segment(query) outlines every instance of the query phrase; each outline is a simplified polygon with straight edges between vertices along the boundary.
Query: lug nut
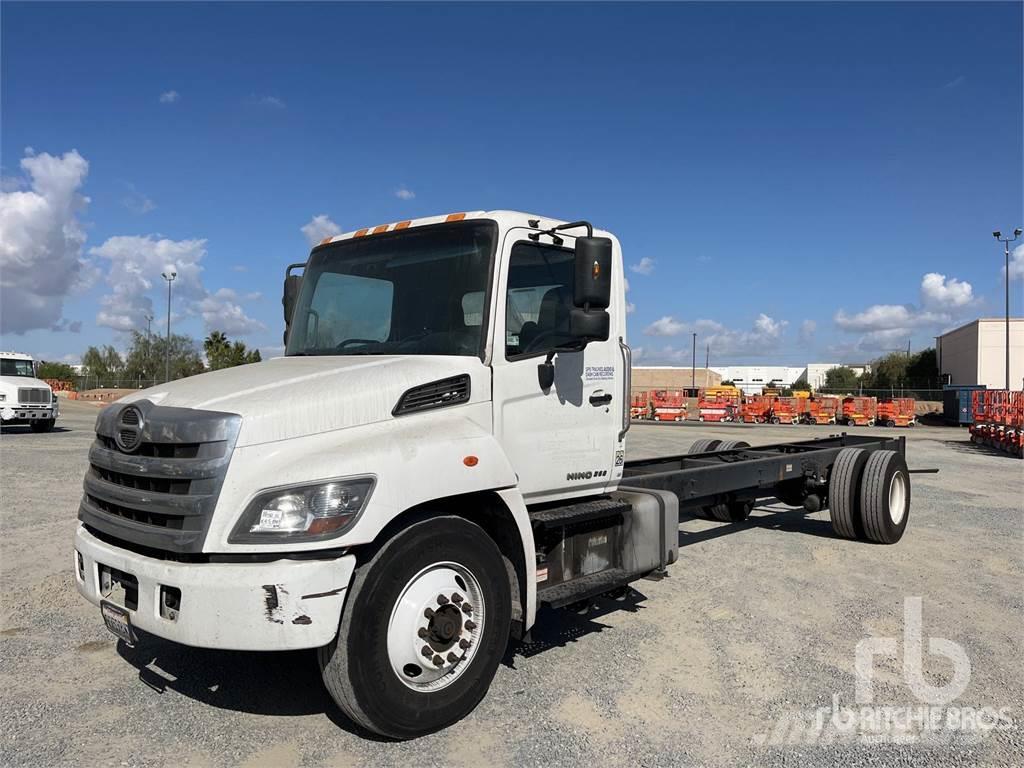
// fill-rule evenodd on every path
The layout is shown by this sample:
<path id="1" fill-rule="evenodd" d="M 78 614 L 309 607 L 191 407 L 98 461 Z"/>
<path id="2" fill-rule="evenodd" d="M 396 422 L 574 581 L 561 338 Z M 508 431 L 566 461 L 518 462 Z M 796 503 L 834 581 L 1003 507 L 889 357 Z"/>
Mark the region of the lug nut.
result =
<path id="1" fill-rule="evenodd" d="M 453 652 L 449 652 L 446 658 L 449 663 L 456 663 L 460 659 Z"/>
<path id="2" fill-rule="evenodd" d="M 437 603 L 442 606 L 447 604 L 450 600 L 444 595 L 442 594 L 437 596 Z"/>
<path id="3" fill-rule="evenodd" d="M 429 659 L 433 655 L 433 651 L 428 645 L 424 645 L 421 650 L 421 653 L 424 657 Z"/>
<path id="4" fill-rule="evenodd" d="M 472 611 L 472 606 L 467 602 L 468 603 L 463 603 L 461 607 L 463 612 L 469 615 Z"/>
<path id="5" fill-rule="evenodd" d="M 463 599 L 462 595 L 456 592 L 457 593 L 453 593 L 451 598 L 452 602 L 458 604 L 462 603 Z"/>
<path id="6" fill-rule="evenodd" d="M 477 625 L 471 620 L 467 620 L 464 625 L 467 630 L 472 631 L 476 629 Z"/>
<path id="7" fill-rule="evenodd" d="M 430 608 L 429 607 L 425 609 L 424 614 L 425 618 L 430 619 L 434 618 L 434 611 Z"/>
<path id="8" fill-rule="evenodd" d="M 432 660 L 434 665 L 439 667 L 443 665 L 443 658 L 439 655 L 434 655 Z"/>
<path id="9" fill-rule="evenodd" d="M 466 650 L 470 647 L 471 643 L 467 640 L 466 639 L 462 639 L 459 641 L 459 645 L 461 649 Z"/>
<path id="10" fill-rule="evenodd" d="M 419 628 L 417 633 L 420 638 L 422 639 L 427 637 L 428 633 L 426 629 L 427 628 L 420 627 L 422 628 Z"/>

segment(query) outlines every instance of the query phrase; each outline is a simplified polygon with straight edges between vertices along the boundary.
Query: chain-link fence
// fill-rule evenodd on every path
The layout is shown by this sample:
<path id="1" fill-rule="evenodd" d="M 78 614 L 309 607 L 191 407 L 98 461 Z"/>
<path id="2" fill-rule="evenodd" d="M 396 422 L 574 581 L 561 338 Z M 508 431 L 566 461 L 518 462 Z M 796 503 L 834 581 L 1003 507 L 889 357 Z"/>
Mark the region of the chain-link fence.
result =
<path id="1" fill-rule="evenodd" d="M 943 390 L 939 389 L 903 387 L 875 388 L 832 388 L 824 387 L 815 390 L 815 394 L 845 396 L 872 396 L 878 398 L 912 398 L 922 401 L 942 402 L 943 398 Z"/>

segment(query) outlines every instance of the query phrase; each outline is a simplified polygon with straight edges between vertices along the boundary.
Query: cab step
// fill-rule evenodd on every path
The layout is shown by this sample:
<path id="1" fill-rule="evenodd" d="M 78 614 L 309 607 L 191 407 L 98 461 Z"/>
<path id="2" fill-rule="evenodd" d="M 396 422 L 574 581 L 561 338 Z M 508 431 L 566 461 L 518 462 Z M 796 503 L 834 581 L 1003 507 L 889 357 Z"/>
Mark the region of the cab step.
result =
<path id="1" fill-rule="evenodd" d="M 595 520 L 622 516 L 631 510 L 632 506 L 627 502 L 610 499 L 597 499 L 588 501 L 550 507 L 529 512 L 529 517 L 532 523 L 538 524 L 546 528 L 561 528 Z"/>
<path id="2" fill-rule="evenodd" d="M 640 578 L 640 574 L 632 574 L 623 569 L 612 568 L 547 587 L 540 587 L 537 591 L 537 600 L 540 605 L 552 608 L 558 608 L 593 597 L 626 585 Z"/>

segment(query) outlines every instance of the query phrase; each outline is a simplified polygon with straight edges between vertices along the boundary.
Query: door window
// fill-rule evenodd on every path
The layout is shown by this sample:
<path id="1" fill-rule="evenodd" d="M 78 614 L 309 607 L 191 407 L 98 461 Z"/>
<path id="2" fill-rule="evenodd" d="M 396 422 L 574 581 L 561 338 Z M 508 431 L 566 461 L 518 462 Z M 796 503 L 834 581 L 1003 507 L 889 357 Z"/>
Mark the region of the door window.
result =
<path id="1" fill-rule="evenodd" d="M 519 241 L 513 246 L 510 257 L 506 299 L 506 326 L 505 330 L 506 358 L 513 359 L 545 353 L 571 340 L 569 329 L 569 317 L 573 304 L 574 257 L 573 250 Z"/>

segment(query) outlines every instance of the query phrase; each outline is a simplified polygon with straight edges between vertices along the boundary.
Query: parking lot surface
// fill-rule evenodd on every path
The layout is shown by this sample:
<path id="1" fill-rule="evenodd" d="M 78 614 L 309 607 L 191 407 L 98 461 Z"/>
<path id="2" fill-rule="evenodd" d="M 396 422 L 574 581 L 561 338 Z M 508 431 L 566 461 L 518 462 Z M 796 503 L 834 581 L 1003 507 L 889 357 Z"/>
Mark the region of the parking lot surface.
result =
<path id="1" fill-rule="evenodd" d="M 878 765 L 900 763 L 1015 765 L 1024 761 L 1024 462 L 969 445 L 965 429 L 925 427 L 906 430 L 910 468 L 940 468 L 939 474 L 914 474 L 910 523 L 903 541 L 891 547 L 834 538 L 826 512 L 809 514 L 773 503 L 760 506 L 746 523 L 730 524 L 687 518 L 680 523 L 680 559 L 663 581 L 640 581 L 623 601 L 604 599 L 586 614 L 543 612 L 530 643 L 512 646 L 486 698 L 472 715 L 451 729 L 410 743 L 388 743 L 359 732 L 338 712 L 321 686 L 314 651 L 270 654 L 199 651 L 147 636 L 135 647 L 120 646 L 73 586 L 71 536 L 97 407 L 69 401 L 50 435 L 10 428 L 0 437 L 0 575 L 4 587 L 0 628 L 0 759 L 1 765 L 429 766 L 452 765 Z M 928 705 L 921 682 L 936 690 L 964 669 L 947 654 L 929 652 L 929 639 L 946 638 L 970 660 L 966 687 L 948 706 L 960 713 L 999 710 L 1013 722 L 991 729 L 961 728 L 924 744 L 875 744 L 828 729 L 821 738 L 795 728 L 821 709 L 855 707 L 855 653 L 860 640 L 890 637 L 904 652 L 874 656 L 873 704 L 904 708 Z M 828 434 L 838 428 L 636 424 L 628 436 L 628 459 L 680 453 L 702 436 L 742 439 L 756 445 Z M 908 682 L 905 608 L 920 605 L 923 651 L 917 685 Z"/>

